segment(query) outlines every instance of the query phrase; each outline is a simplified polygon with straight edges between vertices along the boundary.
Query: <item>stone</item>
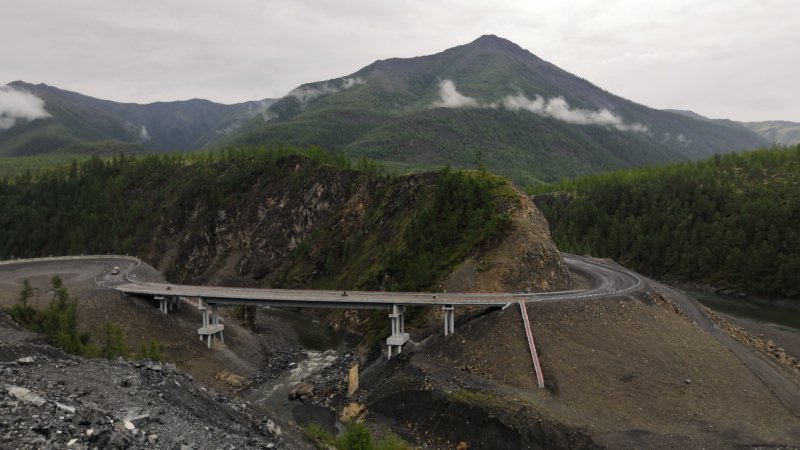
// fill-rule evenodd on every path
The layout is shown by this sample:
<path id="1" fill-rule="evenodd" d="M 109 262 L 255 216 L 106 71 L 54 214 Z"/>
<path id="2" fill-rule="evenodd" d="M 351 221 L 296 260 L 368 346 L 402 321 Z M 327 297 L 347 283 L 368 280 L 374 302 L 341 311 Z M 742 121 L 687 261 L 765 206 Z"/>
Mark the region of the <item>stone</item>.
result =
<path id="1" fill-rule="evenodd" d="M 246 383 L 246 379 L 243 377 L 227 370 L 224 370 L 217 373 L 215 377 L 217 380 L 222 381 L 227 384 L 234 387 L 243 387 Z"/>
<path id="2" fill-rule="evenodd" d="M 76 412 L 76 408 L 57 402 L 55 403 L 58 409 L 65 411 L 71 414 L 73 414 Z"/>
<path id="3" fill-rule="evenodd" d="M 468 450 L 469 446 L 466 442 L 462 441 L 457 445 L 456 450 Z"/>
<path id="4" fill-rule="evenodd" d="M 17 359 L 17 362 L 22 365 L 27 364 L 32 364 L 35 362 L 36 358 L 33 356 L 28 356 L 21 358 Z"/>
<path id="5" fill-rule="evenodd" d="M 312 396 L 314 391 L 315 386 L 313 384 L 302 382 L 297 385 L 289 391 L 288 395 L 288 399 L 293 400 L 298 398 L 303 399 Z"/>
<path id="6" fill-rule="evenodd" d="M 8 388 L 8 394 L 17 399 L 18 400 L 38 406 L 42 406 L 46 403 L 45 399 L 37 395 L 28 389 L 22 387 L 12 386 Z"/>
<path id="7" fill-rule="evenodd" d="M 687 385 L 692 383 L 692 380 L 688 378 L 685 381 L 685 382 Z"/>
<path id="8" fill-rule="evenodd" d="M 359 417 L 365 410 L 365 406 L 357 403 L 349 403 L 343 410 L 340 416 L 340 422 L 347 423 L 352 421 Z"/>
<path id="9" fill-rule="evenodd" d="M 266 425 L 267 430 L 273 437 L 278 438 L 281 436 L 282 432 L 281 428 L 273 421 L 274 420 L 268 419 Z"/>

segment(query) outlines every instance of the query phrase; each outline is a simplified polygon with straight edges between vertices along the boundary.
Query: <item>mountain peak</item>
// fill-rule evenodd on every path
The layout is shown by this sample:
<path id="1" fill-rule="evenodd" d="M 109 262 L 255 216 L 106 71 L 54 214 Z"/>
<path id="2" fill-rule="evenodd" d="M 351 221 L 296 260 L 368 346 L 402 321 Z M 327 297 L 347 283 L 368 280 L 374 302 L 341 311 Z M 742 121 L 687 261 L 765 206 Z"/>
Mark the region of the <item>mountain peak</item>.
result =
<path id="1" fill-rule="evenodd" d="M 529 52 L 510 40 L 491 34 L 481 36 L 467 45 L 469 47 L 477 47 L 486 49 L 507 51 L 508 52 L 520 52 L 529 53 Z"/>

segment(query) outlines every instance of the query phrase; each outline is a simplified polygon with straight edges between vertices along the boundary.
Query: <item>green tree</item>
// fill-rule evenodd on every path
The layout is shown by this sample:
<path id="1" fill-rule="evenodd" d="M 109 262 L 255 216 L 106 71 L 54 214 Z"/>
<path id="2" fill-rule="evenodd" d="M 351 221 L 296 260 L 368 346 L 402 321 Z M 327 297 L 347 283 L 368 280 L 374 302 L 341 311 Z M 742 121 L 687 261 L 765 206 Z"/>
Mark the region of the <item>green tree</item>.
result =
<path id="1" fill-rule="evenodd" d="M 103 340 L 101 348 L 101 354 L 103 358 L 110 359 L 116 358 L 122 356 L 126 356 L 128 352 L 124 339 L 124 333 L 121 327 L 117 324 L 109 322 L 105 322 Z"/>

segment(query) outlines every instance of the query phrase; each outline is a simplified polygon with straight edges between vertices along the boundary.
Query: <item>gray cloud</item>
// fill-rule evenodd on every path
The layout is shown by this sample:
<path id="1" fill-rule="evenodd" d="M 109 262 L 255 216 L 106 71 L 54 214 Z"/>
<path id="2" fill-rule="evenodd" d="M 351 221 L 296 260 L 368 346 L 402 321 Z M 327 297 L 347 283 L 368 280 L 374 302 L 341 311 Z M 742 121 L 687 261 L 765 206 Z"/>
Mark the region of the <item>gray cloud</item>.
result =
<path id="1" fill-rule="evenodd" d="M 45 101 L 27 91 L 15 89 L 7 85 L 5 86 L 0 86 L 0 130 L 8 129 L 14 126 L 19 119 L 30 121 L 51 116 L 45 109 Z"/>
<path id="2" fill-rule="evenodd" d="M 534 99 L 530 99 L 521 93 L 504 97 L 501 102 L 483 103 L 474 98 L 464 95 L 457 91 L 455 84 L 450 80 L 444 80 L 439 83 L 439 94 L 440 98 L 432 103 L 432 107 L 459 108 L 465 107 L 476 108 L 489 108 L 493 109 L 501 106 L 511 111 L 527 111 L 543 117 L 549 117 L 569 123 L 581 125 L 595 125 L 612 127 L 620 131 L 647 132 L 649 128 L 639 123 L 625 123 L 621 117 L 604 108 L 596 111 L 576 108 L 572 108 L 562 97 L 557 97 L 547 100 L 538 95 Z"/>

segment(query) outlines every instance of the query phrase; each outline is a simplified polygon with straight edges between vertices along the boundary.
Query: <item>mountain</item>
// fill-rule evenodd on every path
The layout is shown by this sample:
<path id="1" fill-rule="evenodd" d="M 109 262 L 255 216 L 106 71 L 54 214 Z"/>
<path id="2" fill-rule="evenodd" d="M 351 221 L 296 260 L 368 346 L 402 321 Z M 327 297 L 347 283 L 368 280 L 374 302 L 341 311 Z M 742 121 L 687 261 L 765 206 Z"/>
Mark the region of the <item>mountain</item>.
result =
<path id="1" fill-rule="evenodd" d="M 16 81 L 0 89 L 11 104 L 7 109 L 13 109 L 19 117 L 16 121 L 12 115 L 6 122 L 0 121 L 0 156 L 18 156 L 51 153 L 56 151 L 83 152 L 106 148 L 128 150 L 170 151 L 198 149 L 220 138 L 264 110 L 273 101 L 268 99 L 231 105 L 224 105 L 201 99 L 145 104 L 119 103 L 95 98 L 45 85 Z"/>
<path id="2" fill-rule="evenodd" d="M 683 161 L 770 144 L 767 140 L 747 128 L 726 126 L 640 105 L 612 94 L 541 59 L 510 41 L 495 36 L 484 36 L 470 43 L 427 56 L 379 60 L 346 77 L 301 85 L 271 106 L 263 118 L 254 119 L 226 142 L 245 144 L 317 145 L 355 157 L 364 157 L 415 166 L 446 165 L 474 167 L 478 162 L 521 183 L 533 183 L 605 170 L 672 161 Z"/>
<path id="3" fill-rule="evenodd" d="M 800 123 L 787 121 L 779 121 L 748 122 L 742 122 L 742 125 L 754 131 L 769 140 L 777 144 L 784 145 L 791 145 L 800 144 Z"/>

